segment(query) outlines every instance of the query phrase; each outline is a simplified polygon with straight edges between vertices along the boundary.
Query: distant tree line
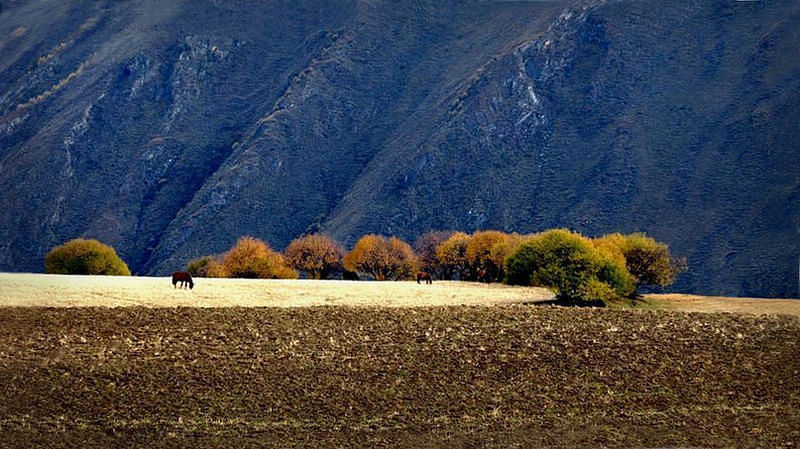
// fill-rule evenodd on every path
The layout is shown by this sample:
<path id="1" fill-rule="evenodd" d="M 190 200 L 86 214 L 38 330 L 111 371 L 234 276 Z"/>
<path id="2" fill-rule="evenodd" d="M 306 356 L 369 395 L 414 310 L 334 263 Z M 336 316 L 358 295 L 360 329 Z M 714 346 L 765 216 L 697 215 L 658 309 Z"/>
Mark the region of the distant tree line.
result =
<path id="1" fill-rule="evenodd" d="M 571 303 L 605 303 L 617 299 L 634 297 L 642 286 L 668 287 L 686 267 L 685 260 L 673 258 L 667 245 L 641 233 L 625 235 L 615 233 L 597 238 L 589 238 L 563 228 L 528 235 L 512 234 L 491 230 L 469 234 L 453 231 L 429 232 L 419 237 L 412 246 L 398 238 L 371 234 L 361 237 L 349 252 L 331 237 L 319 234 L 306 235 L 291 242 L 282 255 L 270 249 L 266 243 L 251 237 L 241 238 L 235 246 L 221 256 L 206 256 L 189 262 L 187 270 L 195 276 L 270 278 L 297 278 L 302 274 L 311 280 L 338 277 L 346 270 L 359 273 L 362 278 L 380 281 L 413 279 L 418 271 L 430 273 L 435 279 L 492 282 L 546 287 L 554 291 L 559 301 Z M 258 251 L 247 249 L 255 246 L 262 248 Z"/>
<path id="2" fill-rule="evenodd" d="M 596 238 L 589 238 L 568 230 L 557 229 L 526 235 L 490 230 L 470 234 L 454 231 L 429 232 L 419 237 L 412 246 L 398 238 L 371 234 L 361 237 L 348 253 L 339 242 L 329 236 L 321 234 L 306 235 L 293 240 L 282 253 L 273 249 L 265 242 L 253 237 L 241 237 L 232 248 L 220 255 L 200 257 L 189 262 L 186 269 L 195 277 L 294 279 L 302 275 L 310 279 L 338 278 L 345 272 L 357 272 L 362 278 L 380 281 L 413 279 L 419 271 L 430 273 L 434 279 L 491 282 L 547 287 L 554 291 L 558 300 L 565 303 L 598 304 L 635 296 L 642 286 L 668 287 L 686 267 L 685 260 L 673 258 L 667 245 L 641 233 L 624 235 L 615 233 Z M 130 274 L 126 265 L 110 247 L 94 240 L 76 239 L 53 249 L 44 259 L 47 273 L 80 274 Z"/>

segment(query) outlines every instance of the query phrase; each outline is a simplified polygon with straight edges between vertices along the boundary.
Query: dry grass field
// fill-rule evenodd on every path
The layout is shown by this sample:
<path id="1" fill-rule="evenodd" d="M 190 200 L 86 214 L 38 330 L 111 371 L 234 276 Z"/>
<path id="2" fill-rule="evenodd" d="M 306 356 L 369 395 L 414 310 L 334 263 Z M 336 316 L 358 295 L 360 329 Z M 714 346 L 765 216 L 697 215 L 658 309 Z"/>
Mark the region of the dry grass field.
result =
<path id="1" fill-rule="evenodd" d="M 464 305 L 494 305 L 527 304 L 545 302 L 553 299 L 552 293 L 546 289 L 503 285 L 445 281 L 437 281 L 430 285 L 419 285 L 414 282 L 374 282 L 286 280 L 210 279 L 196 279 L 196 286 L 193 290 L 173 288 L 169 278 L 136 277 L 75 276 L 9 273 L 0 273 L 0 306 L 43 307 L 117 307 L 135 306 L 156 307 L 299 307 L 332 305 L 398 307 L 414 307 Z M 780 314 L 800 316 L 800 300 L 790 299 L 744 298 L 716 297 L 680 294 L 650 294 L 635 303 L 633 308 L 677 310 L 697 312 L 725 312 L 751 314 Z"/>
<path id="2" fill-rule="evenodd" d="M 491 305 L 533 302 L 551 299 L 552 295 L 547 289 L 461 282 L 435 282 L 429 286 L 412 282 L 363 282 L 341 281 L 224 279 L 196 279 L 195 289 L 174 289 L 169 278 L 137 277 L 75 276 L 34 274 L 0 273 L 0 306 L 82 307 L 93 306 L 117 307 L 123 306 L 172 307 L 291 307 L 335 305 L 406 307 L 413 306 L 464 305 Z"/>
<path id="3" fill-rule="evenodd" d="M 657 308 L 676 310 L 704 312 L 723 312 L 753 314 L 779 314 L 800 316 L 800 299 L 740 298 L 727 297 L 705 296 L 681 294 L 655 294 L 646 295 L 645 299 Z"/>

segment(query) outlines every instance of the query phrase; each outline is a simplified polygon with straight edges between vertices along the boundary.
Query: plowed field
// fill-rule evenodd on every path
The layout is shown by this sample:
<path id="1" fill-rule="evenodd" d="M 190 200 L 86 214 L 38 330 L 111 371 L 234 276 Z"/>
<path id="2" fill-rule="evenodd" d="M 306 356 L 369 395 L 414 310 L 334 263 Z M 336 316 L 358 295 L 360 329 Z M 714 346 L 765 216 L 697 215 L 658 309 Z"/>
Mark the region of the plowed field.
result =
<path id="1" fill-rule="evenodd" d="M 382 308 L 362 307 L 258 308 L 0 308 L 0 448 L 67 447 L 243 448 L 248 447 L 580 447 L 669 447 L 762 448 L 795 447 L 800 439 L 800 320 L 796 317 L 519 306 L 488 307 Z"/>

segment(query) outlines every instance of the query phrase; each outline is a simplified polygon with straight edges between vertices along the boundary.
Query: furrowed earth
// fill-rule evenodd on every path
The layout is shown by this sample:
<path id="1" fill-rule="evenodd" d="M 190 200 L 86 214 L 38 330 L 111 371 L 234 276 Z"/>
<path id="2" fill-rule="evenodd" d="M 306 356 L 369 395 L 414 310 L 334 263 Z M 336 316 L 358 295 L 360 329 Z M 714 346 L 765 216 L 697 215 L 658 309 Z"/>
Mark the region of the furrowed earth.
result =
<path id="1" fill-rule="evenodd" d="M 800 439 L 800 324 L 798 316 L 767 314 L 697 313 L 661 310 L 620 310 L 505 304 L 490 306 L 384 307 L 369 306 L 269 307 L 8 307 L 8 279 L 0 283 L 0 386 L 0 448 L 47 447 L 586 447 L 794 447 Z"/>

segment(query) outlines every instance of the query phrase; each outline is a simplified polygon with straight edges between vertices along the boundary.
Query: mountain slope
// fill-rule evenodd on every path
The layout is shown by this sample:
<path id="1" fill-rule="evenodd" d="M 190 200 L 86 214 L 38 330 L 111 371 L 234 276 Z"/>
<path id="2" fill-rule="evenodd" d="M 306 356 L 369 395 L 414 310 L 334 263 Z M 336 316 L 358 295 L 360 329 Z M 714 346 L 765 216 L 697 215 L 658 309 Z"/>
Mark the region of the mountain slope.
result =
<path id="1" fill-rule="evenodd" d="M 42 256 L 51 246 L 79 235 L 96 237 L 114 245 L 138 273 L 166 273 L 199 255 L 223 251 L 244 233 L 263 237 L 279 248 L 304 232 L 323 230 L 349 243 L 365 232 L 393 233 L 409 239 L 430 229 L 500 229 L 527 233 L 550 227 L 570 227 L 588 234 L 643 230 L 669 243 L 677 254 L 688 256 L 691 269 L 675 288 L 705 294 L 792 295 L 797 291 L 796 258 L 800 248 L 800 124 L 794 119 L 800 106 L 800 62 L 792 56 L 800 39 L 800 7 L 787 2 L 666 2 L 616 1 L 506 2 L 462 1 L 398 3 L 386 1 L 317 2 L 126 2 L 29 0 L 2 3 L 0 27 L 0 207 L 7 211 L 0 219 L 0 269 L 40 271 Z"/>
<path id="2" fill-rule="evenodd" d="M 404 150 L 402 143 L 386 151 L 386 160 L 374 164 L 374 172 L 364 176 L 332 218 L 325 230 L 346 238 L 340 229 L 353 229 L 352 235 L 378 228 L 383 231 L 436 228 L 530 230 L 566 226 L 593 235 L 610 232 L 644 230 L 670 243 L 677 253 L 688 256 L 692 266 L 676 288 L 733 294 L 792 295 L 796 292 L 796 264 L 798 252 L 800 168 L 800 125 L 793 118 L 800 107 L 800 63 L 792 55 L 798 39 L 798 8 L 771 8 L 728 3 L 654 6 L 652 2 L 617 2 L 566 12 L 544 33 L 489 65 L 482 76 L 454 100 L 445 123 L 416 147 Z M 405 164 L 388 163 L 399 154 L 405 154 Z"/>
<path id="3" fill-rule="evenodd" d="M 114 245 L 137 272 L 148 261 L 167 225 L 233 151 L 233 147 L 258 118 L 269 112 L 293 76 L 307 65 L 313 54 L 330 43 L 332 37 L 321 30 L 338 27 L 346 18 L 350 7 L 295 3 L 291 6 L 261 2 L 228 6 L 223 3 L 139 2 L 77 2 L 60 17 L 51 13 L 61 2 L 30 2 L 4 12 L 6 26 L 29 42 L 10 42 L 10 46 L 31 46 L 3 72 L 2 168 L 3 207 L 16 213 L 4 217 L 2 241 L 8 243 L 1 253 L 3 267 L 39 270 L 41 256 L 55 243 L 82 234 L 95 236 Z M 31 37 L 27 34 L 48 29 L 49 35 Z M 230 19 L 235 18 L 239 26 L 231 27 Z"/>

